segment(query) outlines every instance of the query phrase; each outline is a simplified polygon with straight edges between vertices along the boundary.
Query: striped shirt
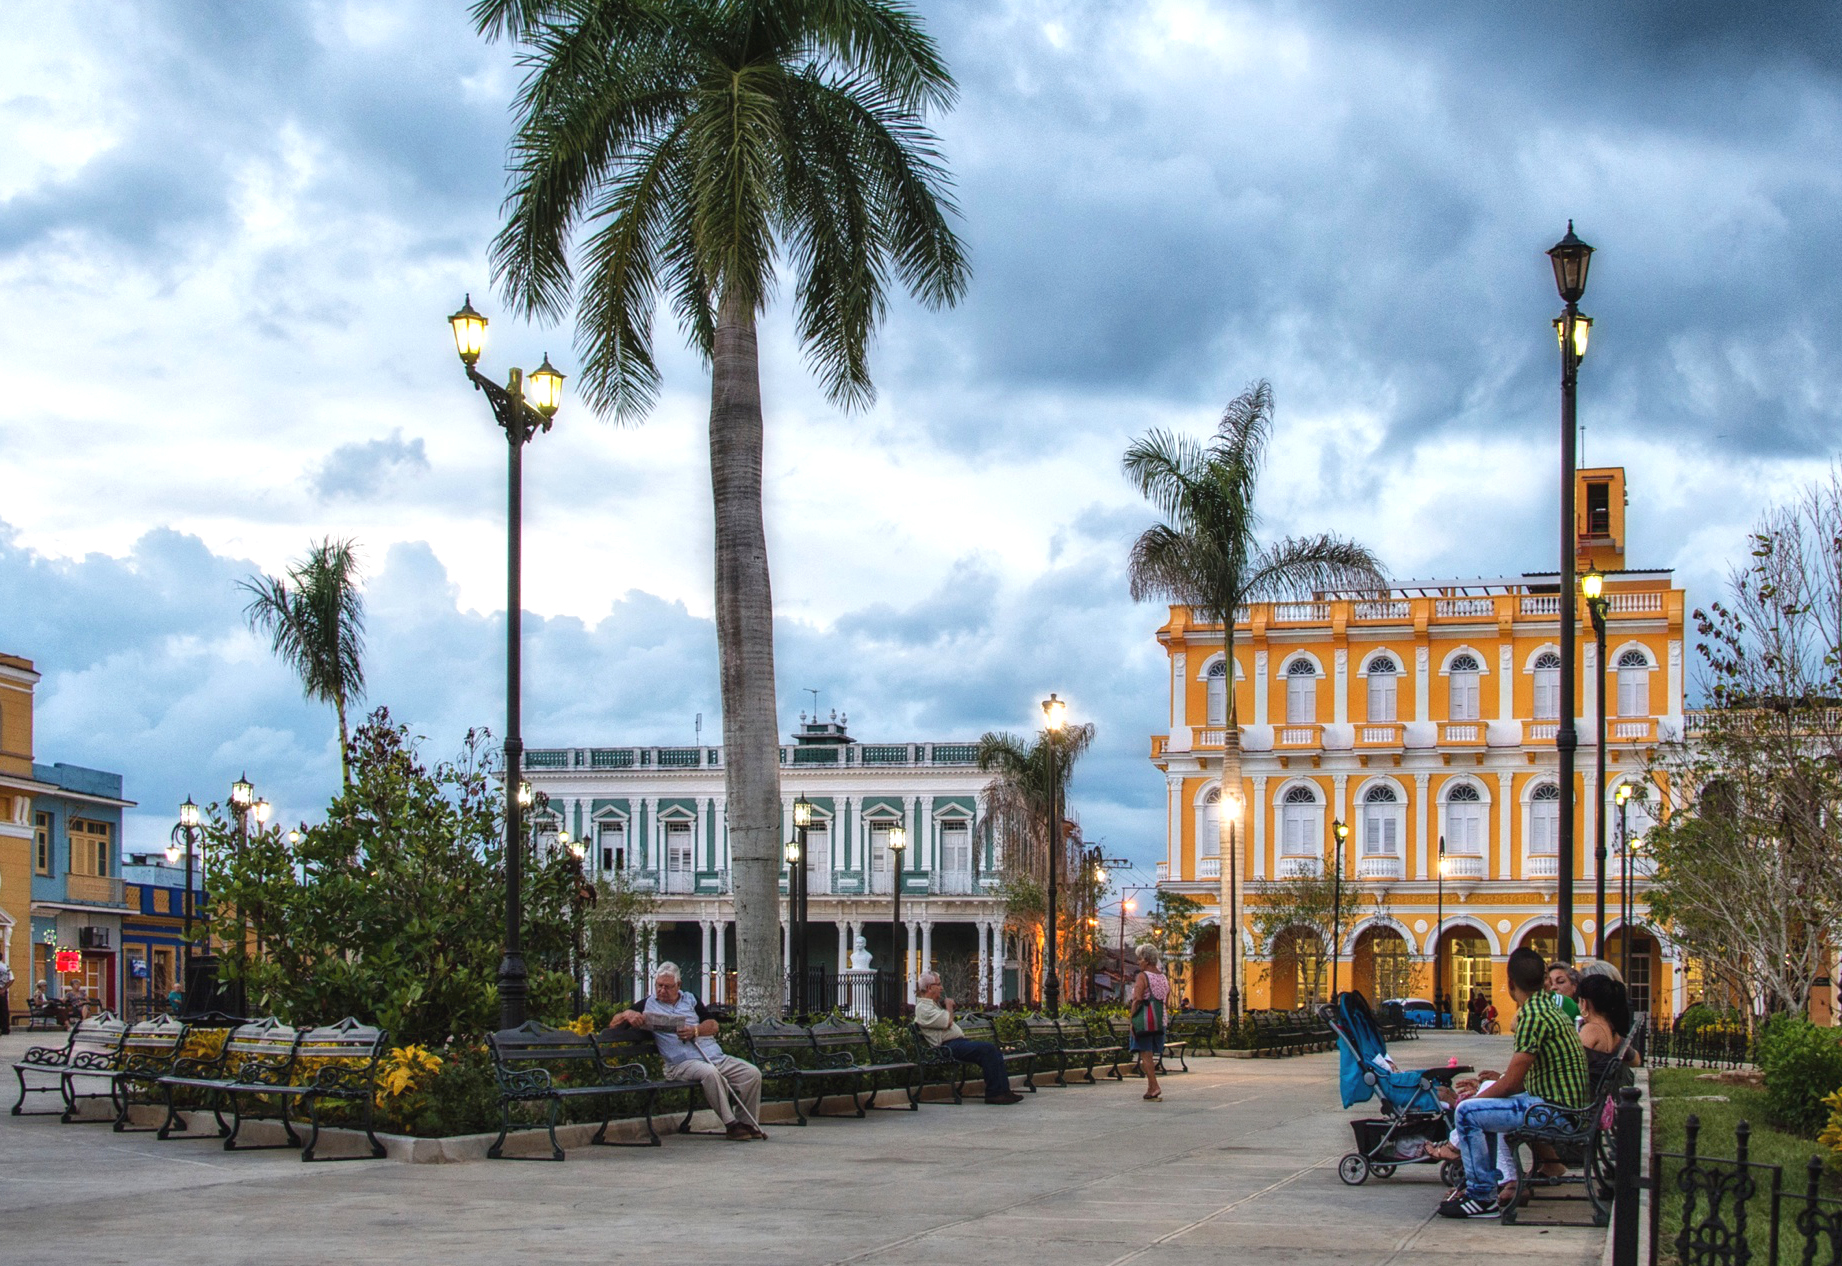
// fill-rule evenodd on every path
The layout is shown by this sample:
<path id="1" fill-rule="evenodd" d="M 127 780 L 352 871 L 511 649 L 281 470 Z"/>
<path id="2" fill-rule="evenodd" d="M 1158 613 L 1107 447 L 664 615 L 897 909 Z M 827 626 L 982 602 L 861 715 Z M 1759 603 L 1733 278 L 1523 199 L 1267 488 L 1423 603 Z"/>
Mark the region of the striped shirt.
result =
<path id="1" fill-rule="evenodd" d="M 1533 996 L 1519 1008 L 1514 1025 L 1513 1047 L 1516 1052 L 1532 1055 L 1534 1062 L 1525 1080 L 1525 1091 L 1548 1102 L 1577 1109 L 1587 1105 L 1589 1092 L 1586 1055 L 1575 1027 L 1562 1010 L 1553 994 L 1542 992 Z"/>

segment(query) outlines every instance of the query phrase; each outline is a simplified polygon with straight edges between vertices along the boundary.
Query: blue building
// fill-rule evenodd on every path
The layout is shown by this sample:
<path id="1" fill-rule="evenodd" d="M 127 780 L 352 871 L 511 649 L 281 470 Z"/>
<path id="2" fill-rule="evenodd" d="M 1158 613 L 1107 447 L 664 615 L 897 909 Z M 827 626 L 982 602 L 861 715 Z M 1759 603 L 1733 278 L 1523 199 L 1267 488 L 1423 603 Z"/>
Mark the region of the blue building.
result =
<path id="1" fill-rule="evenodd" d="M 164 1008 L 168 992 L 183 978 L 185 864 L 169 862 L 164 854 L 130 853 L 123 871 L 127 911 L 123 917 L 120 937 L 124 980 L 124 1009 L 135 1014 Z M 195 853 L 192 881 L 195 932 L 204 911 L 205 896 L 201 859 Z"/>
<path id="2" fill-rule="evenodd" d="M 32 797 L 31 890 L 32 989 L 43 985 L 51 997 L 82 991 L 110 1009 L 117 1009 L 125 997 L 121 949 L 122 919 L 128 912 L 121 861 L 124 809 L 134 804 L 124 798 L 122 775 L 60 763 L 33 765 L 33 780 L 49 789 L 37 791 Z"/>

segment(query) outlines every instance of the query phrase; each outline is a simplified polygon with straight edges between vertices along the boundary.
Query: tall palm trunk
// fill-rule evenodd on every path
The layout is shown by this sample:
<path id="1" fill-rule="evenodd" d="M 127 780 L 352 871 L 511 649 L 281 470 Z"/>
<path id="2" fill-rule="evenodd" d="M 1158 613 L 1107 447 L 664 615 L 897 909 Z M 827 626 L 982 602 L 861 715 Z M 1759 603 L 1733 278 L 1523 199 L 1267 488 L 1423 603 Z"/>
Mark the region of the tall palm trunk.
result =
<path id="1" fill-rule="evenodd" d="M 762 506 L 763 428 L 755 321 L 752 305 L 726 293 L 720 304 L 713 348 L 710 447 L 715 523 L 715 607 L 721 680 L 727 817 L 737 928 L 738 1008 L 742 1015 L 755 1018 L 779 1015 L 781 1008 L 778 880 L 780 819 L 779 750 L 775 689 L 773 612 Z"/>
<path id="2" fill-rule="evenodd" d="M 1221 862 L 1220 931 L 1218 938 L 1218 998 L 1223 1017 L 1227 1017 L 1232 987 L 1238 979 L 1244 991 L 1244 973 L 1238 973 L 1236 959 L 1240 956 L 1241 938 L 1233 923 L 1240 909 L 1236 887 L 1246 882 L 1241 861 L 1246 855 L 1244 822 L 1236 824 L 1225 810 L 1230 791 L 1238 794 L 1242 785 L 1242 768 L 1235 675 L 1233 611 L 1224 616 L 1227 708 L 1220 799 L 1224 811 L 1218 815 L 1218 827 L 1223 835 L 1217 850 Z M 1230 823 L 1240 828 L 1229 838 Z M 1238 854 L 1231 861 L 1230 848 Z M 1259 811 L 1250 804 L 1248 813 Z"/>
<path id="3" fill-rule="evenodd" d="M 342 779 L 342 786 L 349 791 L 351 783 L 348 753 L 349 738 L 346 711 L 345 697 L 341 694 L 335 698 L 339 737 Z"/>

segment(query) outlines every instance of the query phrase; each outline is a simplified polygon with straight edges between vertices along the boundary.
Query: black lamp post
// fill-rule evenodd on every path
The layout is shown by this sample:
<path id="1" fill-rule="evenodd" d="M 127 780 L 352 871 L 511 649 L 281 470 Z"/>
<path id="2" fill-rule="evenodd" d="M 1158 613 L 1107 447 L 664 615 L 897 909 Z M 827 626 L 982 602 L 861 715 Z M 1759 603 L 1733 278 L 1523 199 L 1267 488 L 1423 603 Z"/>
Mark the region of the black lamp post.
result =
<path id="1" fill-rule="evenodd" d="M 1586 599 L 1596 641 L 1595 774 L 1594 849 L 1596 877 L 1595 908 L 1595 957 L 1603 958 L 1605 949 L 1606 901 L 1605 869 L 1607 858 L 1606 836 L 1603 808 L 1603 790 L 1606 774 L 1606 617 L 1610 600 L 1603 594 L 1604 576 L 1594 567 L 1581 579 L 1581 589 Z"/>
<path id="2" fill-rule="evenodd" d="M 907 941 L 900 914 L 904 854 L 906 847 L 906 833 L 904 828 L 898 825 L 890 828 L 888 834 L 888 847 L 893 856 L 893 885 L 892 946 L 898 958 L 896 1007 L 898 1014 L 902 1005 L 906 1003 L 906 977 L 908 961 Z"/>
<path id="3" fill-rule="evenodd" d="M 1443 885 L 1447 869 L 1446 846 L 1445 836 L 1441 835 L 1438 840 L 1436 918 L 1434 927 L 1432 959 L 1435 1024 L 1441 1023 L 1445 1011 L 1443 995 L 1443 975 L 1440 963 L 1440 955 L 1443 939 Z"/>
<path id="4" fill-rule="evenodd" d="M 1574 816 L 1575 799 L 1574 776 L 1577 735 L 1574 722 L 1577 661 L 1575 589 L 1576 519 L 1576 403 L 1578 366 L 1585 353 L 1591 320 L 1580 313 L 1578 303 L 1585 290 L 1593 248 L 1577 237 L 1570 220 L 1565 237 L 1549 250 L 1556 286 L 1565 305 L 1564 314 L 1554 322 L 1561 348 L 1562 366 L 1560 571 L 1558 588 L 1561 655 L 1560 683 L 1561 713 L 1556 739 L 1559 761 L 1559 806 L 1557 875 L 1557 958 L 1564 963 L 1573 960 L 1573 886 L 1575 853 Z"/>
<path id="5" fill-rule="evenodd" d="M 1227 943 L 1224 947 L 1229 956 L 1229 971 L 1228 1014 L 1231 1027 L 1238 1024 L 1241 1003 L 1239 987 L 1239 911 L 1237 826 L 1244 804 L 1244 797 L 1239 787 L 1225 789 L 1219 800 L 1220 811 L 1224 815 L 1227 835 L 1226 848 L 1229 864 Z"/>
<path id="6" fill-rule="evenodd" d="M 1048 799 L 1048 871 L 1046 893 L 1046 915 L 1044 999 L 1046 1013 L 1051 1017 L 1059 1016 L 1060 982 L 1058 967 L 1058 893 L 1062 858 L 1062 811 L 1060 803 L 1061 782 L 1058 757 L 1058 748 L 1066 720 L 1066 704 L 1054 692 L 1041 706 L 1046 718 L 1045 741 L 1048 745 L 1049 794 Z"/>
<path id="7" fill-rule="evenodd" d="M 583 961 L 582 934 L 582 915 L 584 906 L 593 906 L 597 900 L 597 890 L 587 881 L 584 862 L 587 847 L 585 841 L 573 838 L 566 829 L 558 833 L 558 843 L 567 849 L 570 857 L 572 942 L 571 951 L 571 971 L 573 982 L 573 1015 L 580 1016 L 586 1012 Z"/>
<path id="8" fill-rule="evenodd" d="M 560 403 L 563 375 L 552 367 L 545 356 L 540 367 L 529 375 L 529 390 L 522 369 L 511 368 L 505 387 L 500 387 L 475 369 L 483 348 L 487 319 L 471 308 L 469 295 L 462 308 L 448 318 L 468 380 L 487 397 L 496 419 L 508 438 L 508 590 L 506 672 L 507 718 L 504 745 L 506 799 L 505 844 L 506 874 L 505 949 L 498 972 L 501 1028 L 515 1028 L 525 1023 L 528 986 L 522 947 L 522 811 L 525 806 L 514 792 L 522 775 L 521 700 L 521 587 L 522 449 L 539 430 L 549 431 Z"/>
<path id="9" fill-rule="evenodd" d="M 1632 871 L 1632 857 L 1636 843 L 1629 835 L 1627 813 L 1628 804 L 1635 790 L 1632 784 L 1626 783 L 1619 788 L 1616 798 L 1619 815 L 1619 836 L 1621 851 L 1621 910 L 1622 916 L 1620 973 L 1629 988 L 1629 968 L 1633 920 L 1632 908 L 1635 892 L 1635 880 Z"/>
<path id="10" fill-rule="evenodd" d="M 1332 825 L 1333 920 L 1331 952 L 1332 962 L 1332 976 L 1329 1000 L 1334 1006 L 1338 992 L 1338 971 L 1340 948 L 1340 894 L 1345 842 L 1349 835 L 1349 827 L 1338 818 Z"/>
<path id="11" fill-rule="evenodd" d="M 790 992 L 790 1006 L 799 1014 L 810 1012 L 808 978 L 809 865 L 808 844 L 812 806 L 802 792 L 796 797 L 793 807 L 795 838 L 788 846 L 789 880 L 789 919 L 791 926 L 791 949 L 789 968 L 793 982 Z"/>

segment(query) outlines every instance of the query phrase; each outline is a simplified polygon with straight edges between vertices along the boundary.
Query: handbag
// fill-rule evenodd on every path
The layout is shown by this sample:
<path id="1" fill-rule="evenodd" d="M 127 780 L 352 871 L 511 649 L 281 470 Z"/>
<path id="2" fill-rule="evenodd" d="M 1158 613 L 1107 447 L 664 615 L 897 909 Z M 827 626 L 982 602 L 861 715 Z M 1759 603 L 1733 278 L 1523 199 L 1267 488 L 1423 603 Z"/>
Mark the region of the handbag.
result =
<path id="1" fill-rule="evenodd" d="M 1146 997 L 1134 1005 L 1131 1015 L 1131 1025 L 1134 1035 L 1140 1035 L 1162 1032 L 1165 1026 L 1165 1003 L 1148 992 Z"/>

